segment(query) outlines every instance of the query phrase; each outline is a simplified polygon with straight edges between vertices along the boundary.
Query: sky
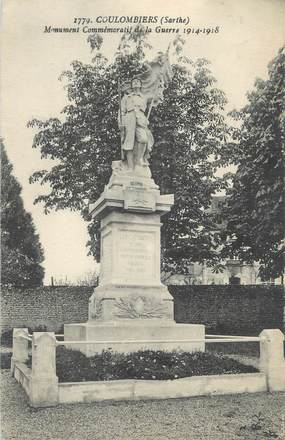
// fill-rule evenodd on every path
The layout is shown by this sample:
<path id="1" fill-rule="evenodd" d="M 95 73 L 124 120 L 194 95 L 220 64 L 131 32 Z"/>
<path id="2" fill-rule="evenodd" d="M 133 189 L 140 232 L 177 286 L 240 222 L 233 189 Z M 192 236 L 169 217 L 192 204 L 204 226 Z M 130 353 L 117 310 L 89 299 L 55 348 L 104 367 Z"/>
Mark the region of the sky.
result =
<path id="1" fill-rule="evenodd" d="M 94 22 L 89 27 L 104 27 L 96 22 L 96 17 L 119 16 L 137 16 L 158 17 L 158 21 L 175 21 L 179 18 L 189 20 L 189 24 L 163 23 L 162 29 L 178 29 L 185 41 L 184 53 L 193 59 L 206 58 L 211 61 L 211 69 L 217 80 L 217 86 L 225 92 L 228 99 L 228 110 L 242 107 L 246 102 L 246 93 L 252 89 L 256 77 L 267 78 L 267 63 L 275 56 L 285 40 L 285 0 L 143 0 L 139 2 L 122 0 L 3 0 L 1 6 L 2 25 L 1 54 L 1 132 L 8 156 L 14 167 L 13 173 L 23 187 L 22 195 L 26 210 L 31 213 L 45 253 L 45 284 L 49 284 L 51 277 L 74 282 L 96 268 L 95 260 L 88 255 L 86 244 L 88 239 L 87 225 L 76 212 L 60 211 L 44 214 L 42 205 L 34 205 L 34 198 L 49 190 L 37 184 L 29 185 L 29 178 L 35 170 L 48 169 L 53 165 L 53 161 L 41 159 L 39 151 L 32 148 L 34 130 L 27 127 L 27 122 L 35 117 L 42 120 L 58 116 L 67 102 L 66 91 L 59 77 L 64 70 L 68 70 L 71 62 L 76 59 L 88 63 L 92 58 L 87 40 L 88 35 L 80 25 L 80 33 L 44 33 L 45 26 L 60 27 L 75 27 L 74 18 L 86 17 Z M 157 32 L 159 25 L 151 24 L 150 41 L 156 51 L 164 51 L 176 34 Z M 120 34 L 105 34 L 102 52 L 111 60 L 119 41 Z M 219 32 L 193 34 L 192 29 L 216 29 L 218 25 Z M 184 33 L 184 29 L 191 29 L 190 34 Z"/>

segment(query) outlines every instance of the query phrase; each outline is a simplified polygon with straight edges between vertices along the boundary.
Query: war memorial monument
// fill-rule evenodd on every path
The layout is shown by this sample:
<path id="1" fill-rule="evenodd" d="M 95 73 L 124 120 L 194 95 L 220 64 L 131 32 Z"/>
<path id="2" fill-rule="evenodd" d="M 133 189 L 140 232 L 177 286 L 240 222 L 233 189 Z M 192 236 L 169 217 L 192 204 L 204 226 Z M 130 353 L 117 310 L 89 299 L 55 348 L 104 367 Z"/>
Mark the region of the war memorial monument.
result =
<path id="1" fill-rule="evenodd" d="M 174 200 L 174 194 L 162 195 L 158 186 L 152 178 L 148 160 L 155 142 L 148 126 L 148 121 L 151 110 L 163 100 L 163 90 L 171 83 L 172 73 L 167 55 L 160 53 L 156 59 L 144 66 L 144 71 L 124 83 L 120 89 L 119 98 L 118 124 L 121 131 L 121 160 L 112 162 L 112 174 L 109 181 L 99 199 L 90 205 L 90 215 L 101 220 L 101 262 L 100 281 L 89 301 L 89 320 L 85 323 L 66 324 L 64 328 L 65 341 L 82 341 L 86 343 L 74 346 L 89 356 L 104 349 L 110 349 L 120 352 L 130 352 L 142 349 L 154 349 L 171 350 L 175 349 L 196 350 L 204 350 L 204 343 L 200 342 L 205 336 L 205 326 L 196 324 L 177 324 L 174 320 L 173 299 L 166 286 L 161 283 L 160 270 L 160 239 L 161 217 L 171 210 Z"/>

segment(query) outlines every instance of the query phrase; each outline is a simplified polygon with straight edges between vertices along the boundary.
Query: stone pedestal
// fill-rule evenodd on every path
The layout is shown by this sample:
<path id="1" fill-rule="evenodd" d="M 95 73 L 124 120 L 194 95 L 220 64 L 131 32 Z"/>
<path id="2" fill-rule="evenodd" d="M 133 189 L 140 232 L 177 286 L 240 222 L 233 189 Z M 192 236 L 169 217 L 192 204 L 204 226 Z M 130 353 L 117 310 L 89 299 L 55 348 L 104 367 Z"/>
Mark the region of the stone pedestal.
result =
<path id="1" fill-rule="evenodd" d="M 142 319 L 135 319 L 131 320 L 125 320 L 109 322 L 89 322 L 82 324 L 71 324 L 65 325 L 65 340 L 80 341 L 92 341 L 91 345 L 81 344 L 68 345 L 68 348 L 79 350 L 89 356 L 102 351 L 111 349 L 116 352 L 132 352 L 146 349 L 171 351 L 177 349 L 181 349 L 187 351 L 204 351 L 205 343 L 196 341 L 203 339 L 205 334 L 203 325 L 195 324 L 177 324 L 173 321 L 166 320 Z"/>
<path id="2" fill-rule="evenodd" d="M 121 352 L 127 352 L 150 348 L 171 350 L 177 348 L 192 350 L 204 350 L 204 342 L 189 342 L 189 339 L 204 339 L 204 325 L 176 324 L 173 317 L 173 298 L 160 280 L 160 216 L 169 211 L 174 201 L 173 195 L 161 195 L 158 187 L 151 178 L 149 167 L 138 167 L 131 173 L 123 168 L 121 162 L 113 162 L 113 171 L 110 181 L 98 201 L 89 208 L 92 216 L 101 218 L 101 269 L 99 286 L 94 290 L 89 302 L 89 321 L 84 324 L 65 324 L 65 340 L 74 341 L 96 341 L 96 344 L 74 346 L 89 355 L 109 348 Z"/>
<path id="3" fill-rule="evenodd" d="M 90 299 L 89 310 L 89 320 L 109 321 L 123 319 L 141 319 L 150 318 L 173 319 L 173 300 L 166 287 L 161 284 L 160 277 L 160 215 L 156 213 L 151 214 L 111 211 L 101 222 L 101 266 L 100 283 Z"/>

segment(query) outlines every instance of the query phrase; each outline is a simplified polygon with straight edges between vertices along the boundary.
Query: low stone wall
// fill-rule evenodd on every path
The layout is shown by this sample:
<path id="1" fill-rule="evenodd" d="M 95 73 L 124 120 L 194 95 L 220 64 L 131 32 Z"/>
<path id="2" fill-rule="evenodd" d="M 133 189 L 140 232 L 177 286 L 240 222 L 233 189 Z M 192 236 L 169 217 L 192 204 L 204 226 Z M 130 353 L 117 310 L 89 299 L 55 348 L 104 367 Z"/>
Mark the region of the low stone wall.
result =
<path id="1" fill-rule="evenodd" d="M 266 286 L 260 285 L 254 286 L 210 285 L 200 286 L 168 286 L 170 291 L 174 298 L 175 320 L 180 323 L 194 323 L 205 324 L 208 332 L 224 334 L 236 334 L 257 335 L 264 328 L 284 328 L 284 291 L 283 286 Z M 88 301 L 93 291 L 92 287 L 70 287 L 42 287 L 34 289 L 2 288 L 1 305 L 1 332 L 17 327 L 28 327 L 32 329 L 41 329 L 58 332 L 63 324 L 86 322 L 88 315 Z"/>
<path id="2" fill-rule="evenodd" d="M 137 380 L 120 380 L 99 382 L 71 383 L 65 383 L 59 384 L 59 404 L 74 403 L 86 403 L 106 401 L 145 400 L 184 398 L 212 395 L 215 395 L 267 392 L 266 375 L 259 373 L 249 373 L 243 374 L 201 376 L 172 380 L 151 381 Z"/>
<path id="3" fill-rule="evenodd" d="M 58 383 L 58 378 L 56 374 L 56 348 L 59 344 L 53 332 L 35 332 L 31 338 L 26 328 L 13 330 L 13 352 L 11 362 L 11 374 L 24 388 L 29 398 L 30 406 L 35 407 L 43 407 L 54 406 L 60 403 L 90 402 L 108 400 L 138 400 L 176 398 L 206 395 L 227 394 L 269 391 L 285 391 L 285 366 L 283 350 L 284 336 L 280 330 L 263 330 L 257 339 L 260 343 L 260 360 L 259 365 L 260 373 L 254 373 L 233 375 L 229 374 L 222 375 L 196 376 L 174 380 L 116 380 L 97 382 L 88 382 Z M 25 364 L 29 357 L 29 340 L 32 346 L 31 369 Z M 229 338 L 220 338 L 220 342 L 227 342 Z M 254 338 L 241 338 L 248 341 Z"/>

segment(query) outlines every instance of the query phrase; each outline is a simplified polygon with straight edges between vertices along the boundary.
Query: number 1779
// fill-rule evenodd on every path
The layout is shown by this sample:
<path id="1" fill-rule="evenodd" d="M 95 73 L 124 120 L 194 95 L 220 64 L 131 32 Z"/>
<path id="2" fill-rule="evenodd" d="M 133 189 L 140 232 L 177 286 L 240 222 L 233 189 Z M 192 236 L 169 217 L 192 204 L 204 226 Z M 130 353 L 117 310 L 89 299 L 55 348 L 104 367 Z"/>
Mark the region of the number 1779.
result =
<path id="1" fill-rule="evenodd" d="M 82 25 L 91 23 L 91 19 L 89 18 L 85 18 L 81 17 L 81 18 L 76 17 L 75 19 L 74 17 L 74 24 Z"/>

